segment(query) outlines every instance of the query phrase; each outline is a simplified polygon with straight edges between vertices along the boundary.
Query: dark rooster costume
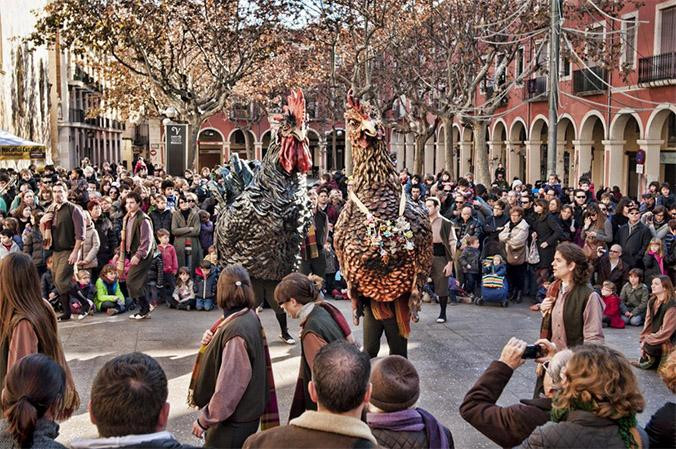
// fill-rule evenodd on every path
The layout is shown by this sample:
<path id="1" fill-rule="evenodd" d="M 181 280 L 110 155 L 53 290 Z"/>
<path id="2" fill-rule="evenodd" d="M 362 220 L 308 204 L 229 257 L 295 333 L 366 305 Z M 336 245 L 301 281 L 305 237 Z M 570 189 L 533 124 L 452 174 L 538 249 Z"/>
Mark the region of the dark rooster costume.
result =
<path id="1" fill-rule="evenodd" d="M 334 234 L 334 247 L 343 274 L 348 284 L 348 294 L 352 300 L 355 325 L 364 313 L 364 346 L 373 358 L 377 355 L 381 333 L 384 329 L 392 352 L 406 357 L 406 341 L 410 332 L 410 320 L 417 322 L 421 302 L 420 291 L 430 273 L 432 257 L 432 235 L 430 221 L 424 209 L 407 200 L 385 142 L 383 129 L 375 111 L 366 102 L 360 102 L 348 93 L 346 120 L 353 153 L 354 169 L 349 199 L 339 217 Z M 399 335 L 393 335 L 393 320 Z M 398 337 L 404 341 L 393 341 Z"/>
<path id="2" fill-rule="evenodd" d="M 306 173 L 312 166 L 305 126 L 305 102 L 302 91 L 298 90 L 287 97 L 288 105 L 284 107 L 284 113 L 274 118 L 281 124 L 269 147 L 260 169 L 250 183 L 232 204 L 223 208 L 216 225 L 216 242 L 220 266 L 239 264 L 247 269 L 252 279 L 258 300 L 266 299 L 276 312 L 284 335 L 286 317 L 274 300 L 272 293 L 277 282 L 300 266 L 300 248 L 311 216 L 306 187 Z"/>

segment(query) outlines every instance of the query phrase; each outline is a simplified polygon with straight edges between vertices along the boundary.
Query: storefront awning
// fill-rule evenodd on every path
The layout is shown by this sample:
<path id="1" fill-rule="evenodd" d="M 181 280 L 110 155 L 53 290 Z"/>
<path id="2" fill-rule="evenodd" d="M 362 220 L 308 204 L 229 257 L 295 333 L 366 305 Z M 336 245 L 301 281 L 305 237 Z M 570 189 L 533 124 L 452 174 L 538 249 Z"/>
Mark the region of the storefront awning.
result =
<path id="1" fill-rule="evenodd" d="M 46 146 L 42 144 L 23 139 L 0 129 L 0 160 L 20 160 L 45 159 L 46 155 Z"/>

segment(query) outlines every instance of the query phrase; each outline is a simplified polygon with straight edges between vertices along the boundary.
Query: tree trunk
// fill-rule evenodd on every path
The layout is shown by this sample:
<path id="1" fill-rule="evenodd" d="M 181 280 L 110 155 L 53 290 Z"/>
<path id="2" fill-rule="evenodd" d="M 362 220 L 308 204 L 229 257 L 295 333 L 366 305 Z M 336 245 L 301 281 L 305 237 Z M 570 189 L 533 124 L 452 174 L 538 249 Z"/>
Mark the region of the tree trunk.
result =
<path id="1" fill-rule="evenodd" d="M 422 176 L 424 175 L 424 165 L 425 149 L 425 145 L 428 139 L 426 135 L 416 135 L 415 140 L 414 166 L 413 169 L 414 174 Z"/>
<path id="2" fill-rule="evenodd" d="M 488 154 L 486 140 L 487 121 L 482 121 L 472 120 L 472 128 L 474 136 L 474 173 L 475 183 L 480 183 L 488 187 L 491 182 L 488 163 Z"/>
<path id="3" fill-rule="evenodd" d="M 337 170 L 338 165 L 337 160 L 337 131 L 335 127 L 336 126 L 332 126 L 332 137 L 331 148 L 332 162 L 333 166 L 332 168 L 333 170 Z M 327 167 L 327 170 L 329 170 L 329 167 Z"/>
<path id="4" fill-rule="evenodd" d="M 192 170 L 196 172 L 199 166 L 199 157 L 198 138 L 202 122 L 203 121 L 202 116 L 200 116 L 188 121 L 190 135 L 190 139 L 188 142 L 188 156 L 187 160 L 189 161 L 192 155 Z"/>
<path id="5" fill-rule="evenodd" d="M 255 159 L 255 152 L 253 143 L 251 138 L 251 134 L 249 130 L 245 128 L 240 128 L 243 133 L 245 142 L 245 146 L 247 158 L 248 160 L 252 160 Z"/>
<path id="6" fill-rule="evenodd" d="M 442 117 L 444 128 L 445 161 L 445 168 L 450 174 L 450 179 L 454 180 L 456 177 L 454 159 L 455 150 L 454 146 L 453 137 L 453 115 L 448 117 Z"/>

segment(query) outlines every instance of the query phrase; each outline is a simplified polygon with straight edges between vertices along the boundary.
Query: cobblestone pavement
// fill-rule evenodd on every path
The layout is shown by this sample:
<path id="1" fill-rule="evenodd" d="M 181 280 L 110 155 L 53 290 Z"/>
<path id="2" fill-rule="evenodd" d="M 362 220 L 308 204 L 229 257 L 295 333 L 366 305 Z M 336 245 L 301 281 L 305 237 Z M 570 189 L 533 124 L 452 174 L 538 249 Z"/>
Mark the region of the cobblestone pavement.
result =
<path id="1" fill-rule="evenodd" d="M 459 416 L 458 409 L 464 395 L 491 360 L 496 359 L 509 337 L 517 336 L 530 342 L 537 340 L 540 314 L 530 312 L 525 304 L 504 309 L 490 306 L 459 305 L 449 308 L 449 321 L 445 324 L 435 324 L 439 306 L 426 303 L 419 323 L 412 326 L 412 335 L 409 345 L 409 356 L 421 375 L 421 394 L 419 405 L 435 414 L 452 432 L 457 448 L 496 447 L 493 443 L 470 426 Z M 99 314 L 92 318 L 60 324 L 60 333 L 83 404 L 70 420 L 62 424 L 59 440 L 65 443 L 76 437 L 92 437 L 96 435 L 95 427 L 91 424 L 86 410 L 91 384 L 98 369 L 109 359 L 119 354 L 134 351 L 142 351 L 158 359 L 169 379 L 170 422 L 168 428 L 180 441 L 191 444 L 200 444 L 190 433 L 195 412 L 186 406 L 186 396 L 191 371 L 201 334 L 218 318 L 219 312 L 190 312 L 170 310 L 162 306 L 152 314 L 152 319 L 139 322 L 129 320 L 126 315 L 111 317 Z M 299 365 L 299 345 L 289 346 L 278 340 L 279 328 L 271 310 L 265 309 L 261 315 L 269 341 L 282 418 L 286 422 Z M 647 404 L 646 410 L 639 417 L 639 422 L 644 425 L 651 415 L 667 400 L 673 397 L 655 373 L 636 370 Z M 498 403 L 506 405 L 531 396 L 535 376 L 531 362 L 518 369 Z M 630 358 L 637 358 L 639 328 L 606 330 L 606 342 Z M 336 305 L 348 316 L 349 302 L 336 300 Z M 292 335 L 298 335 L 297 321 L 289 319 Z M 362 326 L 354 329 L 356 339 L 361 342 Z M 380 355 L 388 354 L 384 337 Z"/>

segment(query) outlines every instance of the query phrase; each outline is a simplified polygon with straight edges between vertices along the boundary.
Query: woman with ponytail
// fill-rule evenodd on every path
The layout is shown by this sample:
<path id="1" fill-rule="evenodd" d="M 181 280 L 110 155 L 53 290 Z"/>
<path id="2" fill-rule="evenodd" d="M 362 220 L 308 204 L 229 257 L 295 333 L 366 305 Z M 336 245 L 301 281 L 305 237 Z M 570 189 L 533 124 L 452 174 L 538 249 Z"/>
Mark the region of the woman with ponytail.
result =
<path id="1" fill-rule="evenodd" d="M 62 405 L 66 389 L 66 377 L 64 369 L 50 358 L 42 354 L 32 354 L 23 358 L 10 369 L 5 379 L 5 384 L 2 399 L 3 419 L 0 423 L 0 448 L 5 449 L 33 448 L 40 449 L 66 449 L 54 439 L 58 436 L 59 426 L 54 420 Z"/>
<path id="2" fill-rule="evenodd" d="M 65 373 L 66 385 L 65 392 L 54 417 L 58 420 L 66 420 L 80 406 L 80 400 L 58 336 L 56 317 L 51 306 L 41 298 L 40 281 L 36 268 L 30 256 L 22 253 L 14 253 L 4 258 L 0 263 L 0 385 L 2 385 L 9 370 L 26 355 L 37 353 L 45 354 L 61 366 Z"/>
<path id="3" fill-rule="evenodd" d="M 278 410 L 270 357 L 264 331 L 255 311 L 254 293 L 248 272 L 241 265 L 232 265 L 224 268 L 218 280 L 216 302 L 223 311 L 223 315 L 205 334 L 194 366 L 189 389 L 188 404 L 201 409 L 197 419 L 193 423 L 192 434 L 199 438 L 205 435 L 205 447 L 226 448 L 241 448 L 245 440 L 258 430 L 259 424 L 263 430 L 279 424 Z"/>
<path id="4" fill-rule="evenodd" d="M 279 304 L 292 318 L 299 319 L 301 330 L 301 366 L 291 407 L 289 420 L 297 417 L 307 410 L 316 410 L 317 406 L 310 397 L 308 389 L 315 357 L 322 347 L 336 340 L 346 340 L 354 342 L 350 328 L 340 311 L 335 307 L 323 301 L 320 294 L 322 279 L 318 277 L 310 277 L 300 273 L 291 273 L 282 279 L 276 288 L 274 293 L 275 299 Z"/>

